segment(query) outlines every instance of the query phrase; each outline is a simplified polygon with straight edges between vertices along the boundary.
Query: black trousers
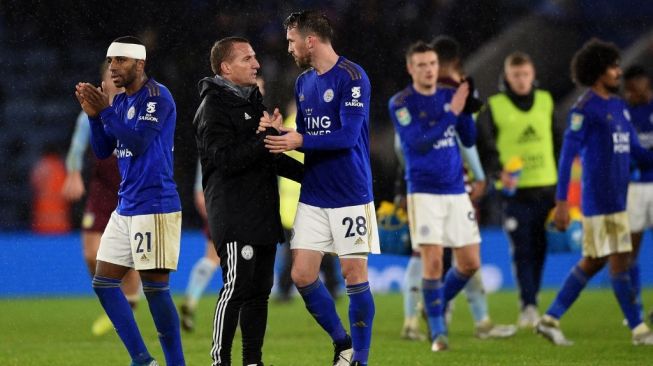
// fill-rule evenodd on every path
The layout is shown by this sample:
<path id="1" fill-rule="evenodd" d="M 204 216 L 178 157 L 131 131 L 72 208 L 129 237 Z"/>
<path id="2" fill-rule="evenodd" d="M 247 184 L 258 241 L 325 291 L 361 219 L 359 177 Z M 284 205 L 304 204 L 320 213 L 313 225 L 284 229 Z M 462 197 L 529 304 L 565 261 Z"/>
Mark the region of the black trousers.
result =
<path id="1" fill-rule="evenodd" d="M 543 195 L 539 199 L 527 200 L 506 199 L 504 209 L 504 229 L 507 233 L 510 240 L 514 269 L 519 290 L 520 299 L 522 308 L 528 305 L 537 305 L 537 298 L 540 288 L 547 250 L 545 223 L 549 212 L 554 206 L 553 196 Z"/>
<path id="2" fill-rule="evenodd" d="M 213 360 L 213 365 L 231 365 L 231 351 L 234 335 L 239 322 L 241 327 L 243 350 L 243 364 L 248 365 L 252 364 L 261 365 L 263 341 L 266 329 L 268 310 L 268 301 L 274 279 L 274 263 L 276 251 L 276 245 L 254 245 L 238 242 L 230 242 L 219 245 L 216 249 L 221 261 L 223 284 L 216 307 L 213 328 L 213 346 L 211 352 Z"/>

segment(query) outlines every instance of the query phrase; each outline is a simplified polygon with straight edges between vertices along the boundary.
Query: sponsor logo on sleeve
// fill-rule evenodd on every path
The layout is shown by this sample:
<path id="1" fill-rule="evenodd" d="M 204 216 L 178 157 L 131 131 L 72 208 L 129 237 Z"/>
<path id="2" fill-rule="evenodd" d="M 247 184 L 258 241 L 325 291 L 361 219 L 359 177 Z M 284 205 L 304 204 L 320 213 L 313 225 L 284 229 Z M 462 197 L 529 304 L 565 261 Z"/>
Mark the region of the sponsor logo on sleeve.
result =
<path id="1" fill-rule="evenodd" d="M 572 131 L 577 131 L 581 129 L 583 124 L 584 118 L 585 117 L 581 114 L 577 113 L 572 113 L 570 120 L 570 127 Z"/>
<path id="2" fill-rule="evenodd" d="M 353 86 L 351 90 L 352 94 L 352 98 L 360 98 L 361 94 L 361 87 L 359 86 L 355 86 L 354 88 Z"/>
<path id="3" fill-rule="evenodd" d="M 155 113 L 156 109 L 156 106 L 157 102 L 148 102 L 146 106 L 146 112 L 152 114 L 150 113 Z"/>
<path id="4" fill-rule="evenodd" d="M 403 107 L 395 111 L 395 114 L 398 121 L 401 126 L 406 126 L 410 124 L 412 119 L 410 113 L 406 107 Z"/>

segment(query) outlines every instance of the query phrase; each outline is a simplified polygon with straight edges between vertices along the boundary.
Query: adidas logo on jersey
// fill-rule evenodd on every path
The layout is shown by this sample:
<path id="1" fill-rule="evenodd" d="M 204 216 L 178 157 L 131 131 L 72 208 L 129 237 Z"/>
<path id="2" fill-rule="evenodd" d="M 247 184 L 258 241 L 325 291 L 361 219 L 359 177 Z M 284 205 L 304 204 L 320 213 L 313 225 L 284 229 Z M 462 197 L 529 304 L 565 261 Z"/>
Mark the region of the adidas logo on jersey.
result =
<path id="1" fill-rule="evenodd" d="M 534 142 L 540 141 L 541 138 L 538 135 L 536 131 L 533 127 L 529 125 L 528 127 L 524 129 L 520 136 L 518 140 L 519 143 Z"/>
<path id="2" fill-rule="evenodd" d="M 145 254 L 143 254 L 140 259 L 141 262 L 148 262 L 149 260 Z"/>
<path id="3" fill-rule="evenodd" d="M 250 120 L 252 117 L 246 112 L 245 111 L 244 116 L 245 120 Z"/>
<path id="4" fill-rule="evenodd" d="M 365 244 L 365 241 L 360 237 L 358 237 L 354 244 L 357 245 Z"/>

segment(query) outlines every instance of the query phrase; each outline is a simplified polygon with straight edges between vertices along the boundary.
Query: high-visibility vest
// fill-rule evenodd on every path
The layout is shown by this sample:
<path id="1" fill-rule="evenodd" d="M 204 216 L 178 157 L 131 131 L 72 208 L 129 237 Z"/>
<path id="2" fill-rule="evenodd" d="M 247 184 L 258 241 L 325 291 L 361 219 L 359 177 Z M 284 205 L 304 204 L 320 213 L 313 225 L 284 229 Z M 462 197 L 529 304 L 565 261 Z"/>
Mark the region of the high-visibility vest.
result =
<path id="1" fill-rule="evenodd" d="M 503 167 L 511 158 L 518 157 L 523 161 L 523 168 L 518 181 L 518 188 L 540 187 L 553 185 L 557 183 L 557 169 L 554 154 L 554 146 L 552 126 L 554 107 L 553 99 L 548 92 L 541 90 L 536 90 L 533 105 L 529 111 L 523 111 L 516 106 L 505 93 L 500 93 L 490 97 L 488 101 L 497 131 L 496 145 L 499 155 L 499 159 Z"/>

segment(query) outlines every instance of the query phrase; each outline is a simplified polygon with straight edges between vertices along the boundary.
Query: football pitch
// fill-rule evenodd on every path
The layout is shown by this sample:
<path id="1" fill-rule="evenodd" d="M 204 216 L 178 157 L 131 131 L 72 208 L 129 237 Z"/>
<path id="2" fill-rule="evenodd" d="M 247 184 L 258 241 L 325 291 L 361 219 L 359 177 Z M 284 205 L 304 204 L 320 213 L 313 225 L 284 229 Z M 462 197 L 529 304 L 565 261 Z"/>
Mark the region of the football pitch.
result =
<path id="1" fill-rule="evenodd" d="M 398 338 L 402 322 L 402 299 L 400 294 L 377 295 L 370 365 L 631 365 L 653 365 L 653 347 L 631 346 L 629 330 L 622 323 L 622 317 L 615 299 L 609 289 L 584 291 L 572 310 L 563 318 L 562 325 L 565 335 L 576 343 L 571 347 L 555 347 L 531 331 L 522 330 L 513 338 L 502 340 L 479 340 L 474 338 L 472 320 L 463 295 L 458 297 L 450 330 L 450 351 L 433 354 L 427 342 L 406 341 Z M 58 365 L 75 366 L 87 365 L 128 366 L 129 358 L 115 332 L 96 338 L 90 334 L 90 324 L 102 311 L 94 297 L 78 298 L 56 298 L 0 299 L 0 366 Z M 288 303 L 271 302 L 268 326 L 263 353 L 266 366 L 331 366 L 332 346 L 328 337 L 322 332 L 304 308 L 301 299 L 297 298 Z M 210 365 L 209 351 L 211 342 L 212 319 L 215 300 L 214 296 L 205 296 L 200 304 L 196 320 L 197 327 L 194 333 L 183 333 L 184 349 L 188 366 Z M 511 291 L 489 294 L 490 310 L 495 322 L 504 323 L 514 322 L 517 316 L 516 293 Z M 149 350 L 163 366 L 164 360 L 146 302 L 142 298 L 136 317 Z M 233 351 L 233 365 L 240 365 L 240 336 L 238 332 Z M 339 312 L 346 323 L 348 300 L 342 297 L 337 303 Z M 550 303 L 554 293 L 546 290 L 541 297 L 541 310 Z M 644 304 L 653 304 L 653 289 L 644 291 Z"/>

